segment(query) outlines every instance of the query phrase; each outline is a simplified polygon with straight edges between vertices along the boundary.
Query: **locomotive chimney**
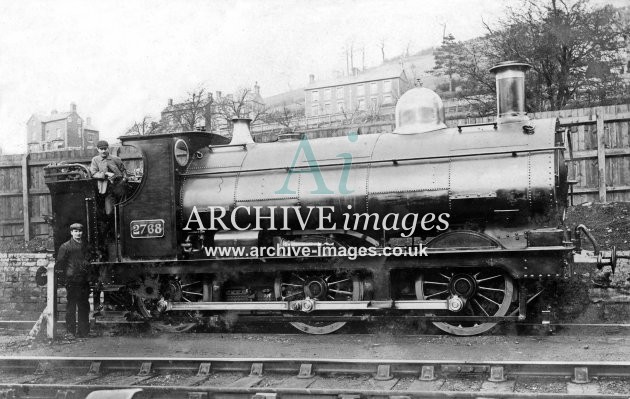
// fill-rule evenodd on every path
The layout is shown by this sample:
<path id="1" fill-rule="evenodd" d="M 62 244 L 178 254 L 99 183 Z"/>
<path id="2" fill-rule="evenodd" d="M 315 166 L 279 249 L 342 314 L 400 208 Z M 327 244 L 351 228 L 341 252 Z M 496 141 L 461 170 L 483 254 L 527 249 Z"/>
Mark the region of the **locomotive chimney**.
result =
<path id="1" fill-rule="evenodd" d="M 495 74 L 496 84 L 497 108 L 498 115 L 497 122 L 502 123 L 522 121 L 528 120 L 525 109 L 525 73 L 531 66 L 527 64 L 513 61 L 505 61 L 491 68 L 490 72 Z"/>
<path id="2" fill-rule="evenodd" d="M 250 126 L 251 119 L 247 118 L 232 118 L 233 125 L 233 129 L 232 138 L 230 145 L 235 145 L 255 143 L 254 142 L 251 135 Z"/>

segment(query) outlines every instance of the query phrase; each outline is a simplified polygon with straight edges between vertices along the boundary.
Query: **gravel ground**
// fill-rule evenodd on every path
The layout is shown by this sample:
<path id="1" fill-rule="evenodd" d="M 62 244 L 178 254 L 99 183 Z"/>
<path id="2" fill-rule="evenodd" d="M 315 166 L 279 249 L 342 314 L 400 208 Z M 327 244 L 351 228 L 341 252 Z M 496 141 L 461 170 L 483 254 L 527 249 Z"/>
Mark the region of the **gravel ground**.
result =
<path id="1" fill-rule="evenodd" d="M 630 357 L 630 335 L 627 330 L 608 337 L 596 331 L 590 335 L 510 336 L 487 335 L 475 337 L 461 337 L 429 335 L 420 336 L 385 333 L 377 334 L 335 334 L 323 336 L 316 336 L 297 334 L 254 334 L 205 333 L 170 334 L 154 333 L 136 334 L 132 336 L 112 336 L 108 333 L 98 337 L 68 341 L 64 340 L 50 341 L 43 339 L 30 341 L 23 335 L 0 335 L 0 351 L 1 355 L 23 356 L 138 356 L 275 358 L 282 357 L 320 359 L 329 358 L 403 359 L 443 360 L 450 359 L 490 360 L 569 361 L 627 361 Z"/>

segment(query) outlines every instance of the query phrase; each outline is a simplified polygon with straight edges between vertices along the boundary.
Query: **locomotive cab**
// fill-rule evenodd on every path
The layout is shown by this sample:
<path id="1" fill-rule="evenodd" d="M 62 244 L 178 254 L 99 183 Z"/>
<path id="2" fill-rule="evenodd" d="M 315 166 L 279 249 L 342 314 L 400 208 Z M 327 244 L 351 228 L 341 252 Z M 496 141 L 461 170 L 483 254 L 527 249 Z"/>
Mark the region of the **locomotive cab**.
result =
<path id="1" fill-rule="evenodd" d="M 177 228 L 181 215 L 181 210 L 178 206 L 182 176 L 180 175 L 196 155 L 200 154 L 200 150 L 212 145 L 225 144 L 230 140 L 219 135 L 202 132 L 184 132 L 172 134 L 163 134 L 147 136 L 120 136 L 121 143 L 137 148 L 142 153 L 144 175 L 139 187 L 130 199 L 119 206 L 118 211 L 120 246 L 120 258 L 125 259 L 152 259 L 175 260 L 181 251 L 178 243 L 181 239 Z"/>

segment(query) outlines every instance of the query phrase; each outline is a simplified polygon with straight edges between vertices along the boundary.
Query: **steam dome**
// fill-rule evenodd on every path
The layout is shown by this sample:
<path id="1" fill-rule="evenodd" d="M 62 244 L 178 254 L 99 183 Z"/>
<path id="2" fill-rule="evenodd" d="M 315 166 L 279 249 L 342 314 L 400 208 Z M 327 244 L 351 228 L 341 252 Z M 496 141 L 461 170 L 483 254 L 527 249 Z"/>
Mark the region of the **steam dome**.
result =
<path id="1" fill-rule="evenodd" d="M 425 88 L 413 88 L 405 93 L 398 101 L 395 112 L 396 120 L 396 128 L 393 133 L 402 134 L 410 134 L 427 132 L 436 130 L 446 128 L 443 103 L 439 96 L 432 90 Z"/>

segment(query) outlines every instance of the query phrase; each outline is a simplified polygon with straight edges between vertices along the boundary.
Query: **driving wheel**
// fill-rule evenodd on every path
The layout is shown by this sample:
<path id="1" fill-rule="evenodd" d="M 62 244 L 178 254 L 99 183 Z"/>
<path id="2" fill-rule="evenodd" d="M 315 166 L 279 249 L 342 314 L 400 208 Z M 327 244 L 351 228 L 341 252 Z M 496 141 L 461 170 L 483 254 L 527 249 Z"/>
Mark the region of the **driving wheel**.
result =
<path id="1" fill-rule="evenodd" d="M 417 299 L 424 300 L 445 300 L 452 296 L 456 295 L 465 300 L 465 304 L 459 312 L 439 311 L 436 315 L 446 315 L 479 316 L 483 317 L 492 316 L 501 317 L 507 314 L 512 301 L 514 290 L 513 280 L 506 272 L 497 269 L 476 271 L 465 270 L 457 271 L 428 271 L 419 276 L 415 285 Z M 433 322 L 435 326 L 441 330 L 453 335 L 468 336 L 481 334 L 493 328 L 498 323 L 488 322 L 465 321 L 467 322 Z"/>
<path id="2" fill-rule="evenodd" d="M 323 301 L 358 301 L 363 299 L 363 291 L 361 281 L 357 276 L 353 276 L 343 273 L 324 273 L 315 274 L 293 273 L 286 278 L 277 277 L 274 286 L 276 299 L 280 301 L 294 301 L 308 298 Z M 325 322 L 313 320 L 308 322 L 289 322 L 293 327 L 305 333 L 319 335 L 332 333 L 343 327 L 347 322 Z M 352 312 L 345 312 L 341 314 L 332 312 L 314 311 L 314 315 L 333 315 L 352 316 Z"/>

